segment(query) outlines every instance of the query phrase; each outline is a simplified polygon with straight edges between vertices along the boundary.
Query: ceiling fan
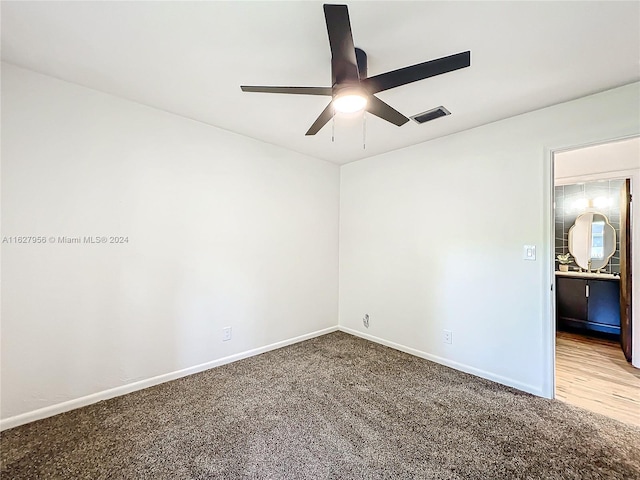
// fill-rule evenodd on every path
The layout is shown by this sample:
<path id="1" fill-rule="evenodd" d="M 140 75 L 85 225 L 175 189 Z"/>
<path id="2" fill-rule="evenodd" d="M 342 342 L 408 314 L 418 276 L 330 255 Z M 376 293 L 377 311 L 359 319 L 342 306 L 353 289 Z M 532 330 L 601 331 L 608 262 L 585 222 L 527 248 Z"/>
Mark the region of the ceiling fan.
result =
<path id="1" fill-rule="evenodd" d="M 470 66 L 470 51 L 463 52 L 395 70 L 367 78 L 367 64 L 366 53 L 362 50 L 354 47 L 347 5 L 323 4 L 332 58 L 331 63 L 332 87 L 290 87 L 268 86 L 240 86 L 243 92 L 253 92 L 331 96 L 332 100 L 308 130 L 305 135 L 315 135 L 332 117 L 336 111 L 347 113 L 356 112 L 364 109 L 382 119 L 399 126 L 409 122 L 408 118 L 378 98 L 374 94 L 386 90 Z"/>

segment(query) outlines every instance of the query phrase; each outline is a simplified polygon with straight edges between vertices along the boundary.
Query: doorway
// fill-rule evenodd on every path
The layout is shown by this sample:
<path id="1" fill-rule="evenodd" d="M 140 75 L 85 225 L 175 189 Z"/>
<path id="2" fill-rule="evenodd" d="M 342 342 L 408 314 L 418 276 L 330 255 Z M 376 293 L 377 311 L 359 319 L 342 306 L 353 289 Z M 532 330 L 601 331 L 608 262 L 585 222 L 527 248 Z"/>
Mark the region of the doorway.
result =
<path id="1" fill-rule="evenodd" d="M 633 270 L 639 272 L 640 251 L 633 239 L 640 238 L 638 212 L 633 210 L 632 189 L 640 187 L 640 136 L 606 143 L 553 152 L 554 180 L 553 198 L 554 244 L 553 285 L 556 327 L 554 355 L 555 398 L 640 427 L 640 352 L 640 316 L 637 311 L 640 298 L 633 298 L 632 292 L 638 292 L 639 279 L 633 276 Z"/>

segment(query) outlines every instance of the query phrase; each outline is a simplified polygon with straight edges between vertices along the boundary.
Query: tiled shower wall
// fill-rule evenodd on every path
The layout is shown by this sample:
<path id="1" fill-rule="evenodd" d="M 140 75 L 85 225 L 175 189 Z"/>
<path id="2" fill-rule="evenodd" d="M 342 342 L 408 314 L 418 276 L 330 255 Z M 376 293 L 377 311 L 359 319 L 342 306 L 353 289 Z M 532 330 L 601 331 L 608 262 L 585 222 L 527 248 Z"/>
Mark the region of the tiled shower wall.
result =
<path id="1" fill-rule="evenodd" d="M 578 184 L 555 186 L 555 255 L 568 253 L 568 232 L 578 216 L 586 211 L 586 208 L 577 208 L 576 203 L 583 199 L 591 199 L 604 198 L 609 199 L 607 207 L 594 207 L 596 211 L 605 215 L 616 231 L 616 250 L 608 265 L 602 270 L 611 273 L 619 273 L 620 269 L 620 190 L 625 180 L 607 180 Z M 575 262 L 570 265 L 570 269 L 577 269 Z M 556 257 L 556 271 L 558 268 L 558 262 Z"/>

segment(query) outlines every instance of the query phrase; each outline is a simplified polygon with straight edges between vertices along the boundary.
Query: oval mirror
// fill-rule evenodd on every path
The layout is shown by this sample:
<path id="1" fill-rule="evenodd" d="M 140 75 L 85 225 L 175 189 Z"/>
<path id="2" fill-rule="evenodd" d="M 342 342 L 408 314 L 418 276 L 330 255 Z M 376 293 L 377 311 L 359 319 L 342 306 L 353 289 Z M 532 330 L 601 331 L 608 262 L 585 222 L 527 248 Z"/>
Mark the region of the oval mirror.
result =
<path id="1" fill-rule="evenodd" d="M 600 213 L 594 212 L 589 212 L 578 216 L 573 226 L 569 229 L 568 236 L 568 243 L 569 251 L 574 258 L 576 264 L 583 269 L 589 271 L 602 269 L 608 264 L 609 260 L 616 250 L 616 233 L 614 228 L 610 225 L 606 216 Z"/>

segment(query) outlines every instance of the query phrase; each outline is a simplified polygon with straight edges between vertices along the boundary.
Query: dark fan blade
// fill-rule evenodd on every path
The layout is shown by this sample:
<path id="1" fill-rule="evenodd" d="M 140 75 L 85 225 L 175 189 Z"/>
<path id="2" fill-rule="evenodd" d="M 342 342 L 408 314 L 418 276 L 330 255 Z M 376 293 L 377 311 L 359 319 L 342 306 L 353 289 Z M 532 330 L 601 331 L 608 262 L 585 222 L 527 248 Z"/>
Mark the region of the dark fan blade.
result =
<path id="1" fill-rule="evenodd" d="M 378 98 L 372 95 L 369 95 L 366 110 L 371 113 L 385 120 L 398 126 L 402 125 L 409 121 L 409 118 L 408 118 Z"/>
<path id="2" fill-rule="evenodd" d="M 286 94 L 316 95 L 332 96 L 332 87 L 294 87 L 262 86 L 241 86 L 242 91 L 247 92 L 273 93 Z"/>
<path id="3" fill-rule="evenodd" d="M 357 83 L 359 79 L 357 63 L 347 6 L 345 5 L 334 5 L 324 4 L 324 11 L 332 57 L 332 70 L 333 84 L 347 83 L 352 82 Z"/>
<path id="4" fill-rule="evenodd" d="M 427 78 L 435 76 L 470 66 L 470 51 L 464 52 L 411 66 L 370 77 L 361 81 L 361 85 L 371 93 L 375 93 L 393 88 Z"/>
<path id="5" fill-rule="evenodd" d="M 306 133 L 307 136 L 314 135 L 332 118 L 334 112 L 333 109 L 333 103 L 331 102 L 323 111 Z"/>

